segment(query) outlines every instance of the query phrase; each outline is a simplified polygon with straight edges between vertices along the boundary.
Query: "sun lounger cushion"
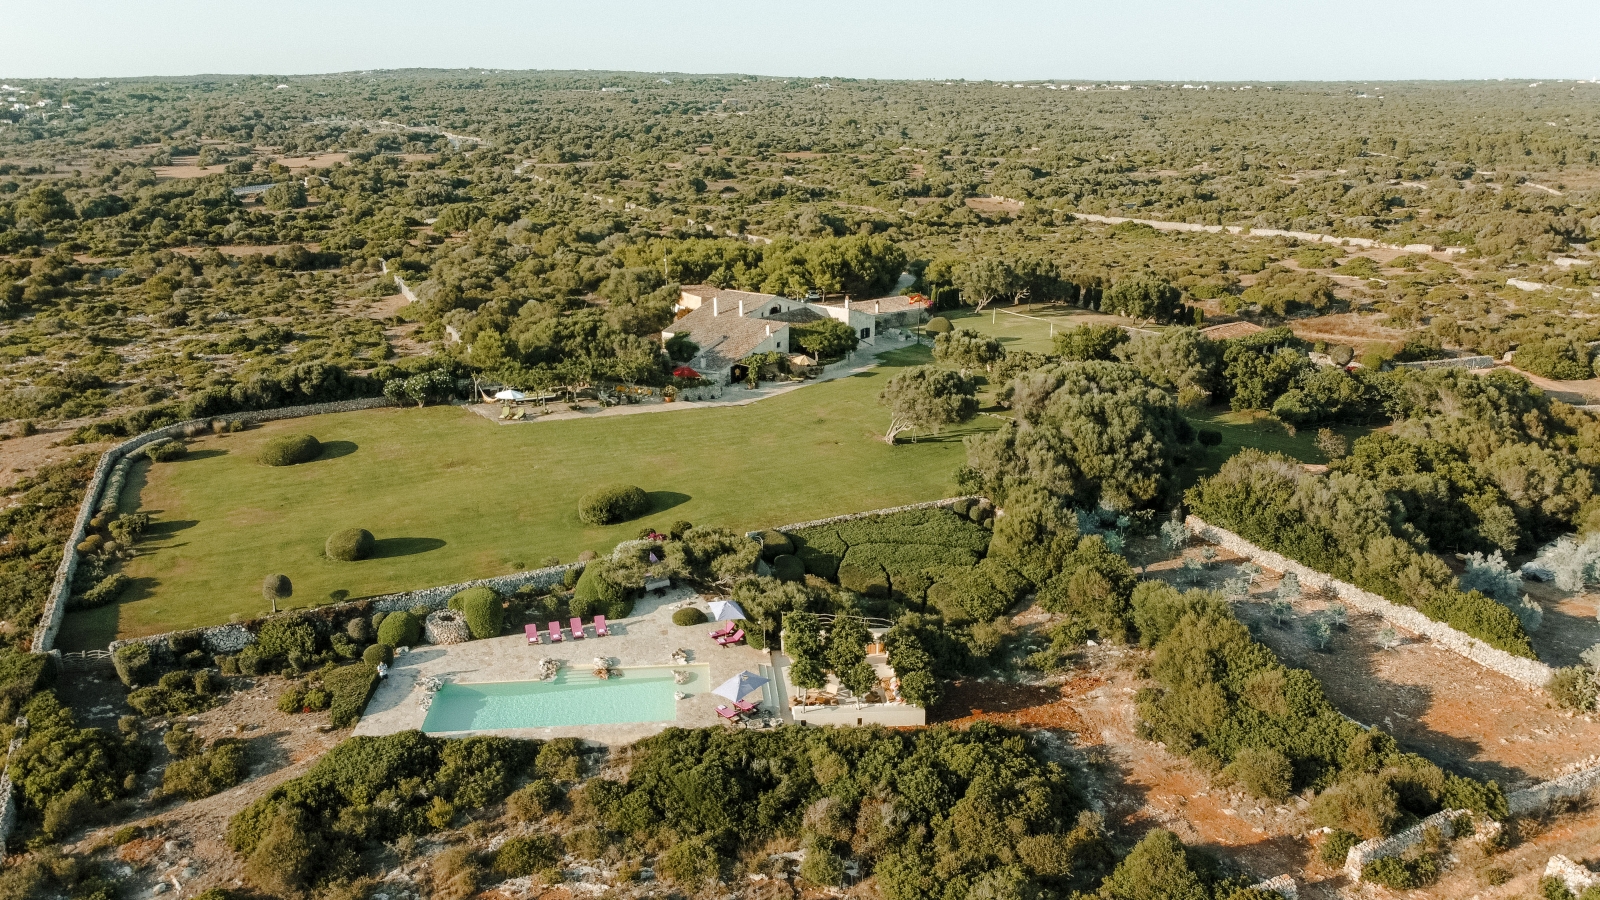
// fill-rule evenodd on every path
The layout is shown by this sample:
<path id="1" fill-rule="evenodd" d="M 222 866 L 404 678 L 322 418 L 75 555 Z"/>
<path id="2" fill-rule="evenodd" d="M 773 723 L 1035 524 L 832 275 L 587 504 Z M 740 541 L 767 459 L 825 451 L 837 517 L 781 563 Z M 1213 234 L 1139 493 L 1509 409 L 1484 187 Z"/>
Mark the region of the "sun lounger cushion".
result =
<path id="1" fill-rule="evenodd" d="M 716 639 L 724 636 L 730 634 L 738 628 L 733 621 L 728 621 L 722 626 L 709 632 L 709 635 Z"/>
<path id="2" fill-rule="evenodd" d="M 730 720 L 736 720 L 739 714 L 725 706 L 719 705 L 716 709 L 718 715 L 724 719 Z"/>
<path id="3" fill-rule="evenodd" d="M 528 643 L 533 644 L 539 643 L 539 630 L 537 624 L 530 624 L 525 625 L 525 633 Z"/>

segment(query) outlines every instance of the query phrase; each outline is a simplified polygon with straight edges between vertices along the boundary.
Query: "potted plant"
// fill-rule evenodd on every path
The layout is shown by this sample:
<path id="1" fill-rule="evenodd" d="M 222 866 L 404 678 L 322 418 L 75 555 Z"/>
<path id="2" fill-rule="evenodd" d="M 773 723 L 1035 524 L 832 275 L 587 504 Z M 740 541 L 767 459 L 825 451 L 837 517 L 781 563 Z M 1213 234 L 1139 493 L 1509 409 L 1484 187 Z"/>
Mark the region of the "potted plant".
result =
<path id="1" fill-rule="evenodd" d="M 669 403 L 674 402 L 677 396 L 677 389 L 671 385 L 667 385 L 662 390 L 662 397 L 664 402 Z"/>

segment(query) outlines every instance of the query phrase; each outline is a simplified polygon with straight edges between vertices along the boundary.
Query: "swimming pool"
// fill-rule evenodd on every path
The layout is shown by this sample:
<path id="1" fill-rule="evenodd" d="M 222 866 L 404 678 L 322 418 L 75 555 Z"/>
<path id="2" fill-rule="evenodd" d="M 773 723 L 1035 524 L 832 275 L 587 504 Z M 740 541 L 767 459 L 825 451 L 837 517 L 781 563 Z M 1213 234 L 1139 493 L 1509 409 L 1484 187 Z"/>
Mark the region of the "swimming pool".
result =
<path id="1" fill-rule="evenodd" d="M 564 670 L 551 681 L 531 681 L 446 684 L 435 694 L 421 729 L 428 733 L 518 729 L 586 725 L 671 722 L 676 720 L 677 692 L 696 694 L 708 690 L 709 666 L 704 664 L 672 667 L 631 667 L 615 670 L 618 674 L 610 679 L 599 679 L 585 671 Z M 687 684 L 674 683 L 674 670 L 690 673 Z"/>

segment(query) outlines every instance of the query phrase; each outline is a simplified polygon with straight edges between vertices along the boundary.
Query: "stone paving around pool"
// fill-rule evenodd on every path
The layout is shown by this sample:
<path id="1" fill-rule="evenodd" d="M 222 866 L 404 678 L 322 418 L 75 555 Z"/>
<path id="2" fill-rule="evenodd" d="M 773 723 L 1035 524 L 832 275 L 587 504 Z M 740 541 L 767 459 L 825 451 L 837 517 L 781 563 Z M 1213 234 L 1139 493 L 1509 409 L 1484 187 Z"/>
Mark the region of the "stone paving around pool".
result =
<path id="1" fill-rule="evenodd" d="M 705 600 L 690 589 L 678 588 L 639 599 L 630 618 L 609 623 L 610 636 L 549 644 L 547 635 L 539 645 L 529 645 L 521 634 L 444 646 L 423 645 L 397 656 L 388 675 L 379 685 L 354 731 L 354 735 L 383 735 L 422 727 L 427 711 L 421 702 L 430 695 L 419 683 L 430 676 L 456 684 L 538 680 L 539 661 L 548 658 L 560 661 L 567 670 L 592 671 L 594 657 L 604 657 L 615 667 L 672 665 L 673 650 L 687 649 L 690 665 L 710 665 L 710 679 L 687 699 L 678 701 L 675 722 L 592 725 L 498 730 L 492 733 L 523 738 L 575 737 L 606 745 L 628 744 L 673 726 L 691 728 L 721 725 L 715 706 L 729 701 L 708 692 L 745 669 L 772 679 L 764 689 L 745 698 L 761 706 L 773 722 L 789 721 L 781 678 L 774 678 L 772 654 L 743 645 L 720 648 L 709 634 L 717 625 L 678 626 L 671 623 L 672 612 L 688 603 L 706 610 Z"/>

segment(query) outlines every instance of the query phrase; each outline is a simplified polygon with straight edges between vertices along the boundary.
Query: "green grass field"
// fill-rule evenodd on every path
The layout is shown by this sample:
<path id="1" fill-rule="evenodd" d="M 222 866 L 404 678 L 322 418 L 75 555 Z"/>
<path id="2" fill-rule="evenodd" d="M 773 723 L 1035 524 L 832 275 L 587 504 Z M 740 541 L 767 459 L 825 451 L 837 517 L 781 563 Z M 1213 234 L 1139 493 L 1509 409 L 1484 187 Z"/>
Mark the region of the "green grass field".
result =
<path id="1" fill-rule="evenodd" d="M 1219 405 L 1208 410 L 1187 412 L 1185 417 L 1197 428 L 1213 429 L 1222 433 L 1222 442 L 1218 447 L 1206 448 L 1204 458 L 1180 470 L 1180 483 L 1185 489 L 1200 478 L 1214 474 L 1226 460 L 1246 446 L 1270 452 L 1278 452 L 1305 463 L 1326 464 L 1328 459 L 1316 445 L 1317 428 L 1298 429 L 1292 436 L 1282 423 L 1263 411 L 1233 411 Z M 1337 426 L 1332 429 L 1350 442 L 1370 432 L 1370 428 L 1351 426 Z"/>
<path id="2" fill-rule="evenodd" d="M 966 309 L 938 313 L 949 319 L 955 327 L 998 338 L 1008 350 L 1023 350 L 1048 354 L 1054 350 L 1053 333 L 1088 324 L 1131 324 L 1125 319 L 1063 305 L 1024 305 L 1015 307 L 1006 304 L 994 304 L 977 315 Z"/>
<path id="3" fill-rule="evenodd" d="M 122 503 L 151 513 L 156 523 L 125 571 L 135 580 L 122 603 L 69 614 L 58 645 L 67 650 L 104 647 L 111 639 L 219 623 L 267 611 L 258 586 L 268 573 L 286 573 L 295 585 L 291 606 L 325 605 L 337 589 L 353 598 L 497 575 L 541 565 L 548 556 L 571 562 L 581 550 L 607 550 L 648 524 L 664 530 L 675 520 L 748 529 L 950 496 L 965 434 L 996 423 L 984 416 L 968 426 L 891 448 L 880 440 L 888 418 L 875 396 L 897 367 L 928 361 L 927 347 L 890 354 L 880 368 L 744 406 L 501 426 L 459 408 L 383 409 L 271 423 L 244 432 L 201 438 L 183 461 L 135 467 Z M 653 512 L 633 522 L 607 528 L 587 527 L 576 518 L 577 498 L 598 484 L 633 482 L 652 494 Z M 266 468 L 255 461 L 256 450 L 272 435 L 304 431 L 331 445 L 320 460 L 287 468 Z M 333 563 L 321 555 L 326 536 L 346 527 L 365 527 L 379 539 L 378 558 L 353 563 Z"/>

